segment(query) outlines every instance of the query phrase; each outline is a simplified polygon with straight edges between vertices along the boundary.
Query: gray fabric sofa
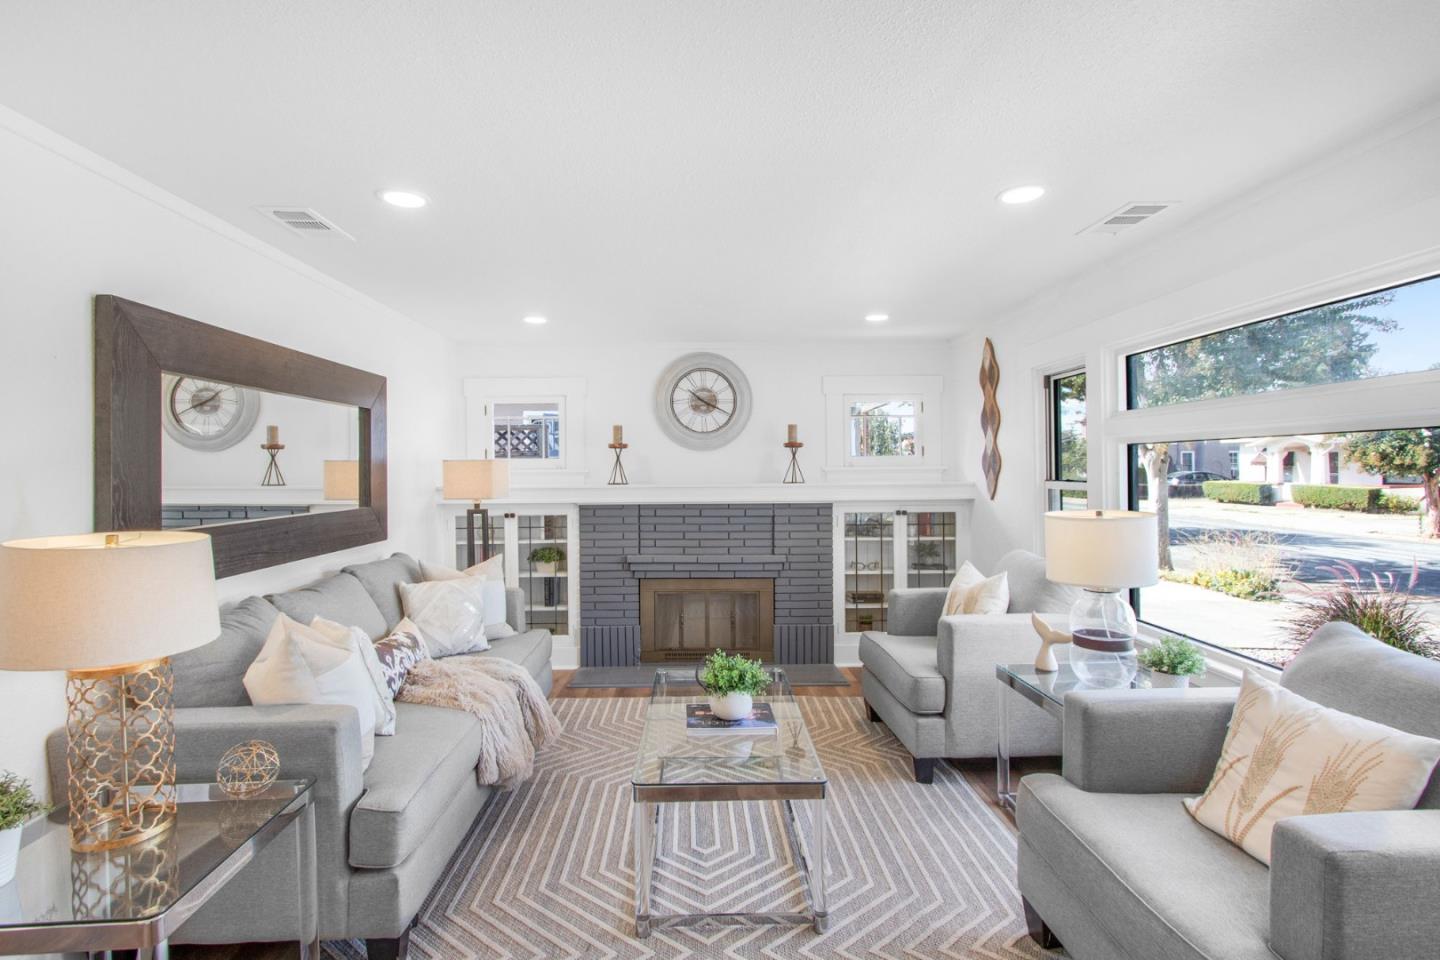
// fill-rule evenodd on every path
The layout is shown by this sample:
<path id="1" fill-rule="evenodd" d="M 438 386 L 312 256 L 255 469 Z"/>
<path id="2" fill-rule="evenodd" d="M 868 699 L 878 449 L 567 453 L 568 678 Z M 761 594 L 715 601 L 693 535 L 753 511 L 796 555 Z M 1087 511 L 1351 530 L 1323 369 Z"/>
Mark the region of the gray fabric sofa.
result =
<path id="1" fill-rule="evenodd" d="M 421 580 L 418 565 L 405 554 L 351 567 L 311 585 L 280 594 L 248 598 L 221 610 L 222 632 L 215 642 L 174 658 L 177 773 L 180 781 L 212 781 L 221 755 L 233 745 L 251 739 L 269 740 L 279 751 L 282 778 L 315 778 L 317 849 L 320 879 L 318 920 L 321 939 L 365 939 L 371 960 L 405 956 L 412 920 L 494 790 L 478 785 L 475 770 L 480 738 L 478 720 L 467 712 L 398 702 L 396 735 L 376 738 L 373 763 L 362 772 L 359 715 L 351 707 L 312 705 L 252 707 L 241 681 L 280 611 L 306 624 L 316 615 L 365 629 L 373 639 L 384 636 L 403 616 L 397 584 Z M 176 943 L 222 943 L 310 939 L 299 914 L 297 879 L 298 835 L 279 838 L 176 934 Z M 548 694 L 552 685 L 550 632 L 526 629 L 523 591 L 507 591 L 507 620 L 518 634 L 492 642 L 490 650 L 469 656 L 504 658 L 523 665 Z M 64 731 L 50 740 L 51 774 L 65 777 Z"/>
<path id="2" fill-rule="evenodd" d="M 1045 578 L 1044 558 L 1018 549 L 1002 557 L 995 572 L 1006 571 L 1011 600 L 1006 614 L 941 617 L 947 588 L 893 589 L 888 598 L 888 633 L 867 632 L 861 635 L 862 689 L 872 721 L 881 719 L 913 756 L 916 781 L 931 783 L 936 759 L 995 757 L 1000 686 L 994 674 L 997 663 L 1032 663 L 1041 644 L 1029 618 L 1036 611 L 1063 627 L 1076 597 L 1076 589 L 1052 583 Z M 1059 755 L 1060 749 L 1059 725 L 1042 710 L 1016 697 L 1011 715 L 1012 756 Z M 1068 656 L 1064 647 L 1059 648 L 1057 658 Z"/>
<path id="3" fill-rule="evenodd" d="M 1030 775 L 1020 782 L 1017 815 L 1020 832 L 1018 877 L 1032 934 L 1047 946 L 1058 940 L 1076 960 L 1393 960 L 1440 956 L 1440 775 L 1433 776 L 1416 810 L 1297 816 L 1276 825 L 1270 868 L 1191 819 L 1180 800 L 1204 791 L 1222 749 L 1236 690 L 1076 692 L 1066 698 L 1063 775 Z M 1349 625 L 1333 623 L 1321 628 L 1282 675 L 1282 685 L 1308 699 L 1419 735 L 1440 738 L 1440 663 L 1389 648 Z"/>

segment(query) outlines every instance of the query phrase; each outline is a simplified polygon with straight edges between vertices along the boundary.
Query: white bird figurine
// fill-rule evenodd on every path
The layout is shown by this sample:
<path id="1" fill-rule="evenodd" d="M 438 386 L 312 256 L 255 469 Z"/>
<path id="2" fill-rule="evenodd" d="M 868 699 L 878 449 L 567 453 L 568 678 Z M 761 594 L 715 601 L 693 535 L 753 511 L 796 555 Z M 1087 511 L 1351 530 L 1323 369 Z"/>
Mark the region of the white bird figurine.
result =
<path id="1" fill-rule="evenodd" d="M 1059 666 L 1052 649 L 1054 645 L 1069 643 L 1073 639 L 1070 633 L 1055 629 L 1049 625 L 1036 614 L 1032 612 L 1031 621 L 1032 625 L 1042 640 L 1042 645 L 1033 665 L 1038 672 L 1053 673 L 1058 671 Z"/>

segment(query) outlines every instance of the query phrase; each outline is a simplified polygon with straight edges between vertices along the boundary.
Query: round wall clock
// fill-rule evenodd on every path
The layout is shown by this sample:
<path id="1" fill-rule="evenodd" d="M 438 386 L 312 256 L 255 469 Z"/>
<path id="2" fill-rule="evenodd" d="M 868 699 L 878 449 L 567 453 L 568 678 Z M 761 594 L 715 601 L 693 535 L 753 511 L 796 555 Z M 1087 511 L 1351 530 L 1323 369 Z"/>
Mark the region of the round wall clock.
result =
<path id="1" fill-rule="evenodd" d="M 254 427 L 260 413 L 260 396 L 256 391 L 204 378 L 166 374 L 162 379 L 162 424 L 167 434 L 187 448 L 204 451 L 216 451 L 229 448 L 244 439 Z"/>
<path id="2" fill-rule="evenodd" d="M 747 378 L 736 365 L 724 357 L 711 353 L 692 353 L 678 358 L 662 373 L 656 389 L 656 414 L 666 434 L 681 445 L 698 450 L 713 450 L 727 444 L 741 433 L 751 414 L 751 392 Z"/>

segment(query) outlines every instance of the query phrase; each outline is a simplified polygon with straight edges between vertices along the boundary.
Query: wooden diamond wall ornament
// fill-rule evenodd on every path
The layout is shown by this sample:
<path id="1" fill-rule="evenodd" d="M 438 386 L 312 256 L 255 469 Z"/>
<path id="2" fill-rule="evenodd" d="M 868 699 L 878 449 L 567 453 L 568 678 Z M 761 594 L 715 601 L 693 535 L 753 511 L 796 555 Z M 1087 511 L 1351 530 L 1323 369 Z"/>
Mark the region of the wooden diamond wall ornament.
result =
<path id="1" fill-rule="evenodd" d="M 981 423 L 984 442 L 981 459 L 982 469 L 986 479 L 989 497 L 994 500 L 1001 472 L 1002 461 L 998 446 L 998 435 L 1001 419 L 997 396 L 1000 372 L 991 340 L 987 337 L 984 344 L 979 378 L 983 396 Z"/>

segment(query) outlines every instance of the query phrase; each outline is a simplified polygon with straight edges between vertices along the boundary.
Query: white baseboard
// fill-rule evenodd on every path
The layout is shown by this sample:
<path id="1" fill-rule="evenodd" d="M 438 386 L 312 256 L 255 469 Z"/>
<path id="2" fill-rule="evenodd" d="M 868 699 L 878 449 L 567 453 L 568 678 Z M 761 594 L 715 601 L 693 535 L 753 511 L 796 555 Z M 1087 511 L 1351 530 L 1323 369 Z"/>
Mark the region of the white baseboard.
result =
<path id="1" fill-rule="evenodd" d="M 837 636 L 835 643 L 834 661 L 837 667 L 857 667 L 861 666 L 858 654 L 858 647 L 859 641 L 858 636 L 852 639 L 844 636 Z"/>
<path id="2" fill-rule="evenodd" d="M 579 665 L 579 651 L 578 642 L 569 636 L 553 637 L 552 656 L 552 670 L 570 670 L 577 669 Z"/>

